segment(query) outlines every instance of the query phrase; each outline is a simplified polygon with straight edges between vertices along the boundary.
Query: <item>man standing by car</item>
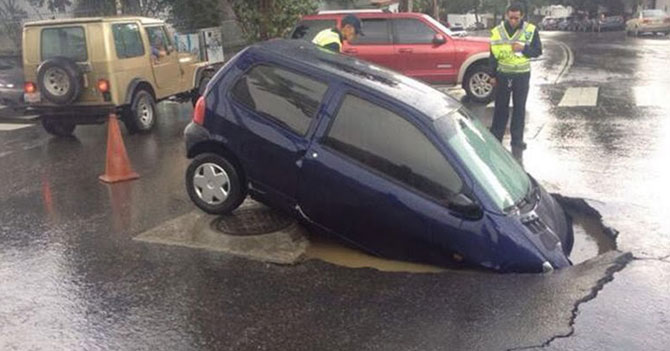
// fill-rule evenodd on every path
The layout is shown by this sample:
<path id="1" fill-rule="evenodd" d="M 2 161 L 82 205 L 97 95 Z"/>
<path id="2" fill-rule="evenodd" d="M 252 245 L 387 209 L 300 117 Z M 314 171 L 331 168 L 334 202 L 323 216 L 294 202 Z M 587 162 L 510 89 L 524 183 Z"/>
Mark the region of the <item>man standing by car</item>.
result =
<path id="1" fill-rule="evenodd" d="M 342 49 L 342 43 L 344 39 L 348 42 L 355 40 L 358 35 L 363 35 L 362 30 L 361 22 L 355 15 L 346 15 L 341 22 L 341 29 L 335 28 L 330 28 L 323 30 L 316 35 L 312 41 L 315 44 L 334 52 L 340 53 Z"/>
<path id="2" fill-rule="evenodd" d="M 491 31 L 491 48 L 490 63 L 493 74 L 492 82 L 496 87 L 495 107 L 491 131 L 498 140 L 502 141 L 509 118 L 509 106 L 510 94 L 513 98 L 513 114 L 510 128 L 511 138 L 511 143 L 513 154 L 518 155 L 526 148 L 523 135 L 525 126 L 525 107 L 529 89 L 530 69 L 530 59 L 542 55 L 542 47 L 538 31 L 534 25 L 523 20 L 524 13 L 520 4 L 516 3 L 509 6 L 506 12 L 506 20 Z"/>

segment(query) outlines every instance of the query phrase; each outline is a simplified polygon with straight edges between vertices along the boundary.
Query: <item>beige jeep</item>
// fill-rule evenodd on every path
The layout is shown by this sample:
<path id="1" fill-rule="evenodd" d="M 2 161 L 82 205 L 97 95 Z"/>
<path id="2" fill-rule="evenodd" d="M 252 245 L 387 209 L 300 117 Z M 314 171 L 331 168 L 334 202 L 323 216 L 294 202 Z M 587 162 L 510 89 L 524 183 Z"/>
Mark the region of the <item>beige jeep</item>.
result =
<path id="1" fill-rule="evenodd" d="M 77 124 L 102 123 L 110 112 L 119 113 L 130 132 L 146 132 L 151 130 L 156 120 L 156 102 L 172 97 L 179 101 L 196 100 L 217 68 L 189 53 L 176 52 L 172 37 L 161 20 L 138 17 L 100 17 L 41 21 L 25 23 L 23 31 L 23 57 L 25 81 L 24 98 L 30 112 L 41 116 L 43 128 L 51 134 L 61 136 L 71 135 Z"/>

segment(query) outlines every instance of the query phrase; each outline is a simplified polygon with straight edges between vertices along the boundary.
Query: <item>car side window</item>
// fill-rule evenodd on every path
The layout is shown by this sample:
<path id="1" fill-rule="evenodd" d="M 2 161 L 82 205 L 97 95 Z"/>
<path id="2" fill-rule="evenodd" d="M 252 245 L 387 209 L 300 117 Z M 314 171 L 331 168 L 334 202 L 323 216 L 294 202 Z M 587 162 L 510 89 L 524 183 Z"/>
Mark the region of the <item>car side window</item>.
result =
<path id="1" fill-rule="evenodd" d="M 387 44 L 392 42 L 391 37 L 387 19 L 380 18 L 378 19 L 374 19 L 362 19 L 362 26 L 364 29 L 364 36 L 357 36 L 356 40 L 350 43 L 353 45 L 362 44 Z"/>
<path id="2" fill-rule="evenodd" d="M 310 41 L 321 31 L 328 28 L 332 28 L 336 27 L 336 20 L 305 20 L 300 22 L 295 28 L 292 33 L 291 38 L 294 39 L 302 39 L 308 41 Z"/>
<path id="3" fill-rule="evenodd" d="M 445 200 L 462 191 L 463 183 L 459 176 L 439 151 L 422 132 L 404 118 L 394 112 L 353 95 L 346 95 L 325 140 L 324 144 L 337 151 L 352 158 L 381 173 L 438 200 Z"/>
<path id="4" fill-rule="evenodd" d="M 117 57 L 121 59 L 126 58 L 138 57 L 144 55 L 144 48 L 140 34 L 139 25 L 132 23 L 123 23 L 121 24 L 113 24 L 112 29 L 116 51 Z"/>
<path id="5" fill-rule="evenodd" d="M 420 20 L 414 19 L 397 19 L 393 20 L 395 36 L 396 36 L 396 43 L 403 44 L 431 44 L 436 33 L 433 29 Z"/>
<path id="6" fill-rule="evenodd" d="M 241 77 L 232 89 L 233 99 L 253 110 L 280 123 L 289 129 L 301 135 L 305 135 L 309 127 L 311 120 L 315 115 L 328 86 L 321 82 L 300 74 L 268 65 L 260 65 L 253 68 Z"/>

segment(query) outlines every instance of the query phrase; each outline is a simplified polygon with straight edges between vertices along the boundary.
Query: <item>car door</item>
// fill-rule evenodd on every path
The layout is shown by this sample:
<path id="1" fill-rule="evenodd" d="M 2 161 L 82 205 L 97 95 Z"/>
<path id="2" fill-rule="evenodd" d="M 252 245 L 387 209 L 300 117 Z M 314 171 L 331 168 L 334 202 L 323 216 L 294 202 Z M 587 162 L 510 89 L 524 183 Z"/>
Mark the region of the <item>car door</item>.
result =
<path id="1" fill-rule="evenodd" d="M 235 134 L 240 146 L 236 151 L 245 167 L 246 175 L 259 196 L 271 204 L 287 209 L 293 209 L 296 195 L 298 176 L 298 167 L 308 145 L 308 134 L 313 120 L 318 112 L 322 100 L 328 88 L 327 84 L 297 71 L 271 64 L 263 64 L 251 67 L 235 82 L 230 93 L 233 118 L 241 125 L 237 130 L 228 132 Z"/>
<path id="2" fill-rule="evenodd" d="M 359 36 L 351 43 L 344 41 L 343 46 L 343 54 L 351 55 L 395 70 L 402 69 L 402 62 L 398 56 L 394 54 L 394 47 L 391 32 L 391 22 L 389 18 L 361 18 L 362 24 L 364 31 L 364 36 Z"/>
<path id="3" fill-rule="evenodd" d="M 149 41 L 149 48 L 151 56 L 151 62 L 153 73 L 159 96 L 162 97 L 171 95 L 177 93 L 179 89 L 183 74 L 180 66 L 178 54 L 175 50 L 164 26 L 161 25 L 157 26 L 151 26 L 145 27 Z"/>
<path id="4" fill-rule="evenodd" d="M 400 71 L 404 74 L 411 77 L 434 83 L 455 83 L 457 79 L 458 69 L 456 62 L 455 44 L 453 39 L 445 35 L 418 18 L 395 18 L 393 22 L 393 32 L 395 40 L 394 50 L 403 62 Z M 446 42 L 441 44 L 433 42 L 436 34 L 441 34 L 446 38 Z"/>
<path id="5" fill-rule="evenodd" d="M 459 230 L 461 220 L 449 214 L 441 202 L 451 194 L 459 192 L 462 186 L 460 178 L 427 136 L 423 134 L 417 126 L 388 104 L 373 97 L 356 91 L 349 91 L 334 99 L 342 101 L 339 107 L 331 108 L 325 113 L 334 118 L 320 125 L 302 163 L 298 194 L 298 201 L 302 214 L 310 221 L 366 249 L 385 256 L 407 259 L 428 259 L 434 252 L 433 230 L 437 227 L 439 222 L 447 222 L 456 234 Z"/>

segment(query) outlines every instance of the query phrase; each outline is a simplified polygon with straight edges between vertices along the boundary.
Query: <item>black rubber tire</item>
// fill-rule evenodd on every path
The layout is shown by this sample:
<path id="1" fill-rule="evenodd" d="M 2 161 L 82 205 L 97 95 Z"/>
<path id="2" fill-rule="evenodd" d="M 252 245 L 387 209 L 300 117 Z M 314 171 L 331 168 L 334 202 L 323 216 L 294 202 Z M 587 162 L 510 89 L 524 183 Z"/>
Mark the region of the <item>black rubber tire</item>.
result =
<path id="1" fill-rule="evenodd" d="M 38 68 L 37 73 L 37 80 L 38 88 L 41 93 L 42 97 L 51 102 L 60 105 L 67 105 L 73 103 L 81 94 L 83 87 L 83 74 L 81 70 L 73 60 L 65 57 L 53 57 L 42 62 Z M 68 89 L 63 91 L 62 95 L 53 95 L 46 87 L 48 77 L 46 74 L 51 68 L 57 68 L 64 72 L 68 83 Z"/>
<path id="2" fill-rule="evenodd" d="M 197 92 L 194 93 L 192 97 L 192 102 L 193 106 L 195 106 L 199 97 L 203 95 L 205 92 L 207 85 L 211 79 L 211 76 L 207 75 L 201 79 L 197 89 Z"/>
<path id="3" fill-rule="evenodd" d="M 130 107 L 124 113 L 123 120 L 130 133 L 149 133 L 154 127 L 156 122 L 157 116 L 156 102 L 152 94 L 146 90 L 140 89 L 134 93 Z M 143 121 L 144 110 L 140 108 L 141 104 L 145 104 L 146 108 L 150 109 L 151 116 L 149 121 L 145 118 Z"/>
<path id="4" fill-rule="evenodd" d="M 210 214 L 221 215 L 230 213 L 240 206 L 247 195 L 247 186 L 243 183 L 240 170 L 225 158 L 217 154 L 211 153 L 204 153 L 195 157 L 187 169 L 186 174 L 186 186 L 188 195 L 198 208 Z M 199 166 L 208 163 L 216 165 L 225 171 L 228 176 L 228 195 L 226 199 L 218 204 L 210 204 L 200 198 L 197 193 L 194 179 Z"/>
<path id="5" fill-rule="evenodd" d="M 60 137 L 71 137 L 76 127 L 76 125 L 72 123 L 60 121 L 56 119 L 48 117 L 42 117 L 41 122 L 42 126 L 46 132 L 52 135 Z"/>
<path id="6" fill-rule="evenodd" d="M 466 92 L 468 97 L 473 101 L 479 103 L 488 103 L 494 100 L 495 92 L 495 87 L 492 88 L 490 92 L 486 96 L 480 97 L 476 96 L 471 90 L 470 85 L 470 80 L 475 74 L 483 72 L 487 74 L 490 77 L 492 73 L 490 67 L 486 64 L 477 64 L 468 70 L 464 78 L 463 87 Z"/>

